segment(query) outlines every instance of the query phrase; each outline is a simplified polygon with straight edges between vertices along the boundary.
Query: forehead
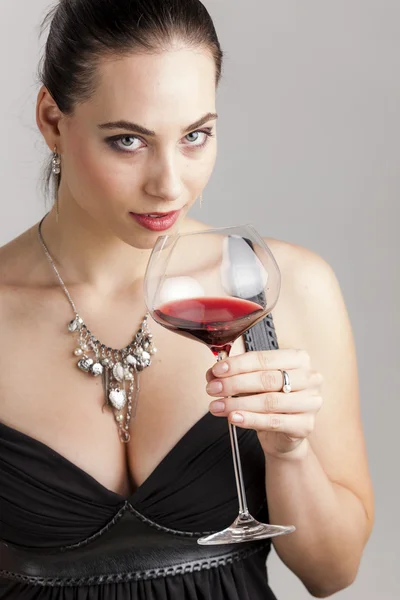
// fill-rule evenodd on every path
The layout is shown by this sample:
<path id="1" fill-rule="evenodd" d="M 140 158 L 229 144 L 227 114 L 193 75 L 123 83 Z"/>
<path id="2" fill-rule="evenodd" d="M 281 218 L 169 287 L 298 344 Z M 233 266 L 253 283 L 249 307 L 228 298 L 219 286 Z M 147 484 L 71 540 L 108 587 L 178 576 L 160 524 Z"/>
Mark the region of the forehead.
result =
<path id="1" fill-rule="evenodd" d="M 162 52 L 155 54 L 133 54 L 120 58 L 102 58 L 98 66 L 98 79 L 95 93 L 89 102 L 90 107 L 99 119 L 117 120 L 122 119 L 133 119 L 140 124 L 156 130 L 169 124 L 181 127 L 194 121 L 209 112 L 215 112 L 216 80 L 216 69 L 214 59 L 211 53 L 205 49 L 197 48 L 184 48 Z"/>

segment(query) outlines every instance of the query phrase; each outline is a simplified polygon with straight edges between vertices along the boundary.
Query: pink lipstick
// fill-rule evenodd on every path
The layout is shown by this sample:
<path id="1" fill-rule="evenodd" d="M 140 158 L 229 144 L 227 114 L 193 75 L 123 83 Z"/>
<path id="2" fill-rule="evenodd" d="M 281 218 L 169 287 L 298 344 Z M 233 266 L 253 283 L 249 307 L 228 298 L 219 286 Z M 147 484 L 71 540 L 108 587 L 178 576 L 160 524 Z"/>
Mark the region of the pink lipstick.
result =
<path id="1" fill-rule="evenodd" d="M 156 232 L 168 230 L 175 224 L 179 217 L 181 210 L 171 212 L 167 213 L 158 213 L 140 214 L 130 213 L 133 218 L 143 227 L 151 231 L 156 231 Z"/>

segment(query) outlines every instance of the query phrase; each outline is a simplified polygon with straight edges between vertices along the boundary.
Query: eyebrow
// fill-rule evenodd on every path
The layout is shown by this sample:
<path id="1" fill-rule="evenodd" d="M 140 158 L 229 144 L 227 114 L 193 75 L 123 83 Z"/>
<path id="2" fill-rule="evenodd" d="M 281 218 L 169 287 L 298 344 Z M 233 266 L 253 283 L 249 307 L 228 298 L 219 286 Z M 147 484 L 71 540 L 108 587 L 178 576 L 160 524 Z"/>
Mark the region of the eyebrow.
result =
<path id="1" fill-rule="evenodd" d="M 143 135 L 152 137 L 156 136 L 156 132 L 148 129 L 138 124 L 128 121 L 122 120 L 117 121 L 105 123 L 98 125 L 99 129 L 104 130 L 119 129 L 127 131 L 131 131 Z M 183 135 L 188 133 L 197 129 L 209 121 L 218 119 L 218 115 L 215 113 L 208 113 L 201 118 L 182 131 Z"/>

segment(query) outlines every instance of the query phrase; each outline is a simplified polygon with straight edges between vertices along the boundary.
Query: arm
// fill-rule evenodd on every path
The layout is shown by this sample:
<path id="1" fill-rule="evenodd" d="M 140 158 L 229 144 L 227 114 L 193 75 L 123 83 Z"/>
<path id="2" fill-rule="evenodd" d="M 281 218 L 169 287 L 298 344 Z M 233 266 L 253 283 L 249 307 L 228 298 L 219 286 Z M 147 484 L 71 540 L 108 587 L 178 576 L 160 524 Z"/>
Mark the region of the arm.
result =
<path id="1" fill-rule="evenodd" d="M 253 358 L 253 366 L 244 363 L 251 358 L 231 357 L 231 368 L 224 383 L 224 395 L 243 393 L 251 388 L 246 379 L 262 366 L 264 376 L 260 378 L 264 400 L 262 414 L 243 398 L 228 399 L 226 414 L 239 410 L 244 417 L 244 423 L 237 425 L 257 429 L 266 457 L 266 484 L 271 524 L 295 524 L 297 531 L 293 534 L 272 539 L 280 559 L 301 579 L 313 596 L 326 597 L 351 584 L 356 575 L 363 549 L 371 531 L 373 519 L 373 499 L 360 416 L 356 359 L 353 339 L 347 313 L 336 277 L 330 268 L 321 258 L 302 248 L 285 245 L 282 263 L 282 293 L 275 315 L 279 336 L 284 342 L 281 350 L 264 353 L 262 360 Z M 282 388 L 282 377 L 278 369 L 295 369 L 296 351 L 287 348 L 301 348 L 297 373 L 309 374 L 308 389 L 285 395 L 275 393 Z M 290 396 L 293 407 L 281 408 Z"/>
<path id="2" fill-rule="evenodd" d="M 321 258 L 302 248 L 293 247 L 288 265 L 283 273 L 282 301 L 295 307 L 289 322 L 291 347 L 302 348 L 308 352 L 311 367 L 323 375 L 322 406 L 316 417 L 315 427 L 302 447 L 295 450 L 291 461 L 289 456 L 278 458 L 267 455 L 267 490 L 272 522 L 295 522 L 297 530 L 292 539 L 276 538 L 274 543 L 277 553 L 289 568 L 300 577 L 311 593 L 320 597 L 329 595 L 349 585 L 355 579 L 363 549 L 373 526 L 373 497 L 361 424 L 356 355 L 351 328 L 339 285 L 333 271 Z"/>

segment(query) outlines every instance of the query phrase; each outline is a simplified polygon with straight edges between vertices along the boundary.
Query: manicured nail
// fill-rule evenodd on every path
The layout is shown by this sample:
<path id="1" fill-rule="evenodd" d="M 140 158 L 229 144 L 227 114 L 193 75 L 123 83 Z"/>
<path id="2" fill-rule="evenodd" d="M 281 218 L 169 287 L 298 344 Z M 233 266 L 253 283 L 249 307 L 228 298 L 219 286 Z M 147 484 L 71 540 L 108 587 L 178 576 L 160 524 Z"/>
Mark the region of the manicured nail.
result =
<path id="1" fill-rule="evenodd" d="M 224 374 L 228 372 L 229 368 L 229 364 L 226 362 L 219 362 L 221 363 L 217 363 L 213 368 L 213 371 L 214 375 L 219 376 Z"/>
<path id="2" fill-rule="evenodd" d="M 223 388 L 223 386 L 221 382 L 217 381 L 213 381 L 208 384 L 206 389 L 209 394 L 217 394 L 221 392 Z"/>
<path id="3" fill-rule="evenodd" d="M 210 411 L 214 413 L 220 413 L 225 411 L 225 403 L 220 401 L 214 401 L 216 402 L 212 402 L 210 406 Z"/>
<path id="4" fill-rule="evenodd" d="M 240 414 L 238 413 L 234 413 L 231 417 L 231 421 L 235 423 L 241 423 L 244 421 L 244 417 Z"/>

